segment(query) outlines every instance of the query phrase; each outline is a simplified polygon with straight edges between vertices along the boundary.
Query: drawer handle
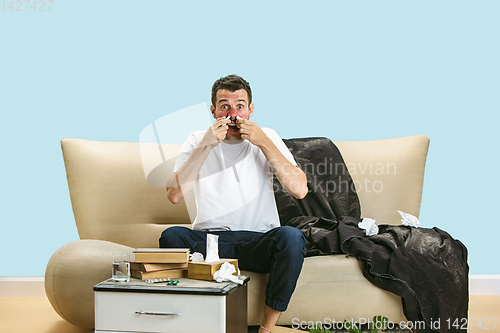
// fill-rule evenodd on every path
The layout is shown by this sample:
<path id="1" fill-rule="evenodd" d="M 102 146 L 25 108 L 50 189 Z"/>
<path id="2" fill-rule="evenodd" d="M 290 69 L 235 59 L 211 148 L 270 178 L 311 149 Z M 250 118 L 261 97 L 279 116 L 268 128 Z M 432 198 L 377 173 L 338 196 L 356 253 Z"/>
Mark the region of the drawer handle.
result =
<path id="1" fill-rule="evenodd" d="M 168 313 L 152 312 L 136 311 L 135 314 L 142 315 L 162 316 L 179 316 L 182 314 L 178 313 Z"/>

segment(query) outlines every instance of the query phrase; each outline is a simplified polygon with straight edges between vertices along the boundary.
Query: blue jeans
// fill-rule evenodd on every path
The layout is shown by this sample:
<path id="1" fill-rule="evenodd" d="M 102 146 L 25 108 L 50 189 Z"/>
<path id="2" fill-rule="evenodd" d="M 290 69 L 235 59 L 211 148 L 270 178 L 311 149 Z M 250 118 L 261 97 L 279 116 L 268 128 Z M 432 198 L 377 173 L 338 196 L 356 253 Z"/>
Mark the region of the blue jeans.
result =
<path id="1" fill-rule="evenodd" d="M 237 258 L 239 269 L 262 273 L 269 273 L 269 278 L 266 290 L 266 297 L 265 304 L 274 310 L 282 312 L 286 310 L 290 299 L 301 271 L 304 259 L 306 241 L 302 231 L 294 227 L 282 226 L 273 229 L 265 233 L 250 231 L 220 231 L 211 233 L 219 236 L 219 257 L 224 258 Z M 171 247 L 178 248 L 190 248 L 191 253 L 199 252 L 206 256 L 206 232 L 188 229 L 184 227 L 175 226 L 164 230 L 159 241 L 161 248 Z"/>

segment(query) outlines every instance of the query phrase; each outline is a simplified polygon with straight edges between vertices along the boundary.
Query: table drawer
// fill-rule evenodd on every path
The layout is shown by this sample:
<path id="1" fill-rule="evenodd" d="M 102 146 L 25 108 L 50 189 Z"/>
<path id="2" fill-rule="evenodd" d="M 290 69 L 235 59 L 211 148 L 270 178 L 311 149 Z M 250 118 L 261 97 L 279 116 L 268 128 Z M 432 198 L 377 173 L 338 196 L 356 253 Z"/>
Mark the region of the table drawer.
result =
<path id="1" fill-rule="evenodd" d="M 177 294 L 162 294 L 127 292 L 95 292 L 96 331 L 145 332 L 225 332 L 226 315 L 225 306 L 226 300 L 224 296 Z"/>

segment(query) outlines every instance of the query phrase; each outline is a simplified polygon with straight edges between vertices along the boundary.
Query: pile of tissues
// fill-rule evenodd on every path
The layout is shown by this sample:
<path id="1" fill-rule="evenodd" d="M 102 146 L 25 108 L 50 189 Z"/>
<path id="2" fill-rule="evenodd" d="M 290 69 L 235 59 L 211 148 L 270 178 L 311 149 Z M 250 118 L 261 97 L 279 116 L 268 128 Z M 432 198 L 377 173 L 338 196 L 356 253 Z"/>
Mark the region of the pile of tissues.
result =
<path id="1" fill-rule="evenodd" d="M 235 266 L 233 265 L 228 262 L 224 262 L 221 266 L 219 270 L 214 273 L 213 278 L 216 282 L 230 281 L 242 285 L 244 281 L 237 276 L 236 276 L 232 274 L 236 272 Z M 240 272 L 238 272 L 238 275 L 240 275 Z"/>

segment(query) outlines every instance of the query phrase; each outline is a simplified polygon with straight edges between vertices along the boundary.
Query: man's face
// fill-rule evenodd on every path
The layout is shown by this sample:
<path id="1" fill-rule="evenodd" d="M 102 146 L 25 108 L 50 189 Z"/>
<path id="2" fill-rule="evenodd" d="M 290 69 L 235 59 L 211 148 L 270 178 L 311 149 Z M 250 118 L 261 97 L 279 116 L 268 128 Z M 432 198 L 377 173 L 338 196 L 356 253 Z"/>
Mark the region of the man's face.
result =
<path id="1" fill-rule="evenodd" d="M 233 140 L 241 140 L 241 136 L 240 131 L 236 125 L 236 116 L 246 119 L 250 118 L 253 112 L 254 107 L 253 103 L 248 104 L 248 95 L 245 89 L 241 89 L 233 92 L 223 89 L 219 89 L 216 94 L 216 105 L 211 105 L 210 109 L 214 118 L 217 119 L 221 117 L 225 118 L 230 116 L 231 121 L 226 135 L 226 139 Z"/>

